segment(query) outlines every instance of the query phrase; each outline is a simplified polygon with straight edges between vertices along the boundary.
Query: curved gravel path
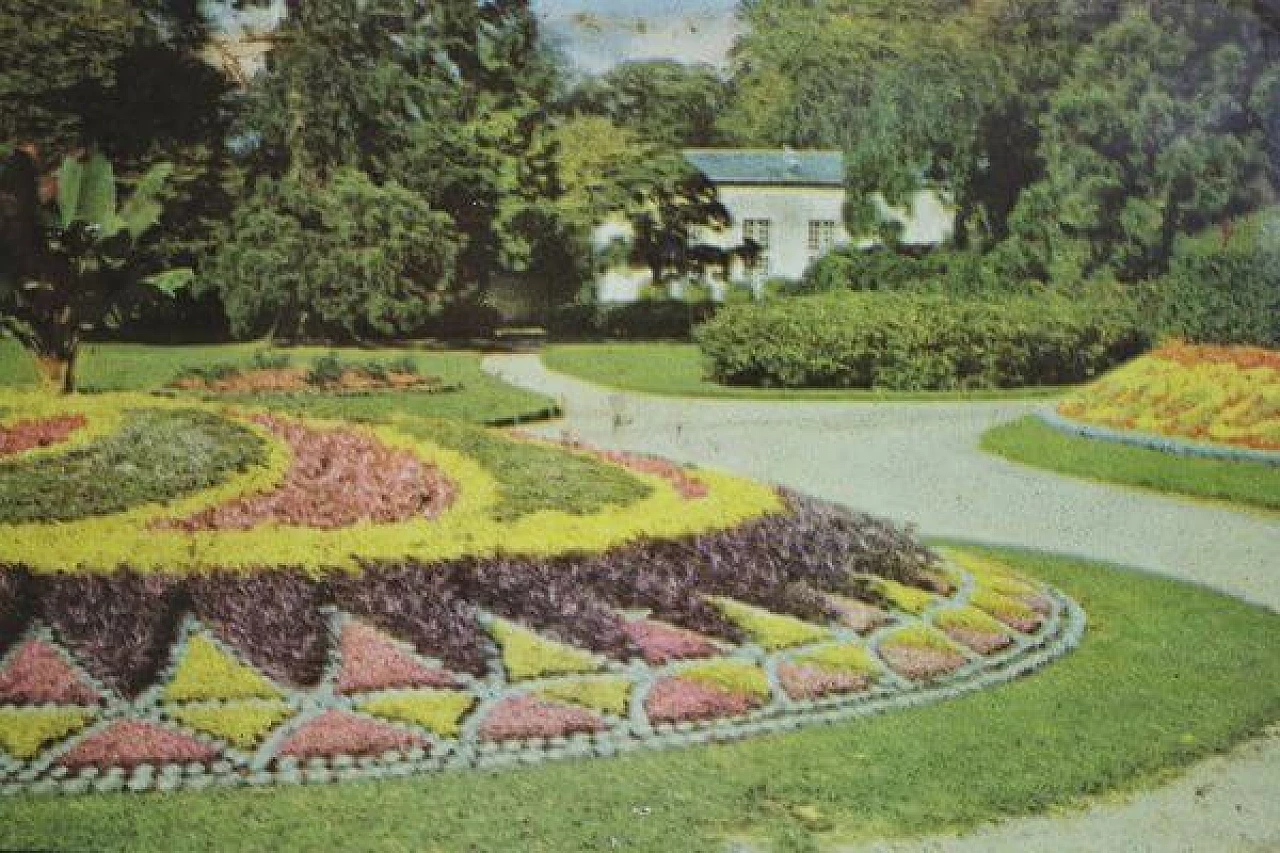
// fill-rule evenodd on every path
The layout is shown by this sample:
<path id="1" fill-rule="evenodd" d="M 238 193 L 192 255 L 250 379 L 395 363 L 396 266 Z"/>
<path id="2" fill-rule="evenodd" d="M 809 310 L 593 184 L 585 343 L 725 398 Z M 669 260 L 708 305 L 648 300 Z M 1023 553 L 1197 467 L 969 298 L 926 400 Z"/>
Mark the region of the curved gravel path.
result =
<path id="1" fill-rule="evenodd" d="M 1018 465 L 981 452 L 977 443 L 985 430 L 1033 411 L 1043 402 L 909 403 L 792 403 L 679 399 L 617 392 L 548 371 L 535 354 L 487 357 L 484 369 L 503 380 L 558 398 L 567 418 L 538 428 L 546 435 L 569 434 L 602 447 L 655 453 L 674 459 L 725 468 L 917 526 L 921 534 L 1025 546 L 1113 561 L 1200 583 L 1280 611 L 1280 522 L 1273 517 L 1082 481 Z M 885 843 L 851 849 L 870 851 L 1028 851 L 1082 849 L 1097 851 L 1280 851 L 1280 794 L 1280 736 L 1273 735 L 1245 745 L 1233 759 L 1209 759 L 1163 789 L 1139 794 L 1121 804 L 1099 803 L 1078 814 L 1020 819 L 981 830 L 964 838 Z"/>

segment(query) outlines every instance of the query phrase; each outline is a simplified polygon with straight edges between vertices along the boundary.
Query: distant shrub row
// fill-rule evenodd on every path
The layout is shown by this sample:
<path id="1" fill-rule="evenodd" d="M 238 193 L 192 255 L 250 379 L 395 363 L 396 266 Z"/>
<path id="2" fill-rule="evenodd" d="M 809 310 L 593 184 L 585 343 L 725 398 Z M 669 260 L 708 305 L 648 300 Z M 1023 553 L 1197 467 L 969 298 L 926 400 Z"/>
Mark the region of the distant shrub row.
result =
<path id="1" fill-rule="evenodd" d="M 631 340 L 672 339 L 689 340 L 693 327 L 711 318 L 720 306 L 711 301 L 689 301 L 678 299 L 649 299 L 631 303 L 566 306 L 554 314 L 550 320 L 549 331 L 559 338 L 605 338 Z"/>
<path id="2" fill-rule="evenodd" d="M 1087 380 L 1143 350 L 1149 341 L 1132 312 L 1077 304 L 1062 299 L 1013 297 L 985 301 L 957 299 L 934 294 L 838 292 L 724 309 L 694 334 L 716 380 L 727 384 L 784 387 L 822 387 L 915 390 L 1010 388 L 1073 383 Z"/>

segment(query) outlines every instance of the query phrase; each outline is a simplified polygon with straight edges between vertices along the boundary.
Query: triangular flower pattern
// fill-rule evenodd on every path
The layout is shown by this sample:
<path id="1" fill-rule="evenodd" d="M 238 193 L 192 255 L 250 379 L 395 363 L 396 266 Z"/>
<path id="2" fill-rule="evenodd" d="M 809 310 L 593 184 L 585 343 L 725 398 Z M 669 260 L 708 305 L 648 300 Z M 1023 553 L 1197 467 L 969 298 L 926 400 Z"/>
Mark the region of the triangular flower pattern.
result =
<path id="1" fill-rule="evenodd" d="M 336 689 L 344 695 L 398 688 L 449 688 L 458 686 L 457 679 L 445 670 L 425 665 L 381 631 L 351 620 L 343 627 L 340 642 L 342 665 Z"/>
<path id="2" fill-rule="evenodd" d="M 131 767 L 139 764 L 184 763 L 210 760 L 218 755 L 217 749 L 193 737 L 145 720 L 122 720 L 80 742 L 60 760 L 59 764 L 71 768 L 87 766 L 116 766 Z"/>
<path id="3" fill-rule="evenodd" d="M 4 669 L 0 671 L 0 704 L 33 704 L 90 705 L 99 702 L 101 696 L 62 657 L 55 648 L 41 640 L 33 639 L 27 641 L 13 653 Z"/>

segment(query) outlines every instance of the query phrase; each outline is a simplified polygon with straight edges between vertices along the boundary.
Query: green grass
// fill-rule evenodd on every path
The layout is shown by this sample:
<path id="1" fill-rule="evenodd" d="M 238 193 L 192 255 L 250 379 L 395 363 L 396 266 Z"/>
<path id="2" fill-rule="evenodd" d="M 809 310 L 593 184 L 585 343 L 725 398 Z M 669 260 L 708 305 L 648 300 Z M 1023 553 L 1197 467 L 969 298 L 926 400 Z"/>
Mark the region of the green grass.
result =
<path id="1" fill-rule="evenodd" d="M 987 431 L 982 440 L 983 449 L 1018 462 L 1074 476 L 1200 498 L 1226 501 L 1271 510 L 1280 510 L 1280 468 L 1254 463 L 1183 457 L 1158 451 L 1063 434 L 1032 416 Z"/>
<path id="2" fill-rule="evenodd" d="M 0 801 L 0 846 L 68 851 L 327 850 L 392 851 L 591 851 L 612 849 L 610 838 L 629 851 L 722 851 L 727 835 L 776 840 L 782 850 L 813 850 L 814 832 L 828 826 L 833 837 L 899 836 L 969 827 L 990 819 L 1036 812 L 1086 795 L 1152 783 L 1196 758 L 1223 750 L 1280 718 L 1280 617 L 1200 587 L 1072 559 L 1019 552 L 1002 552 L 1015 566 L 1064 589 L 1087 608 L 1091 623 L 1081 649 L 1036 676 L 934 706 L 734 744 L 546 766 L 505 773 L 456 772 L 391 782 L 141 796 L 25 797 Z"/>
<path id="3" fill-rule="evenodd" d="M 802 401 L 926 401 L 1034 399 L 1058 396 L 1065 390 L 1058 388 L 941 392 L 901 392 L 852 389 L 774 389 L 726 386 L 706 379 L 701 355 L 696 345 L 677 343 L 627 343 L 623 344 L 567 344 L 548 347 L 543 351 L 542 360 L 551 369 L 617 389 L 658 395 L 755 400 Z"/>
<path id="4" fill-rule="evenodd" d="M 481 355 L 469 352 L 432 352 L 390 348 L 373 350 L 302 347 L 273 351 L 290 353 L 294 364 L 304 367 L 317 357 L 335 350 L 344 361 L 364 363 L 374 359 L 389 362 L 405 356 L 412 359 L 421 375 L 438 377 L 448 384 L 462 384 L 462 391 L 434 394 L 406 392 L 388 392 L 356 397 L 317 395 L 256 395 L 229 399 L 322 417 L 375 420 L 398 414 L 459 419 L 479 423 L 537 419 L 555 405 L 549 398 L 504 384 L 481 371 Z M 79 386 L 86 391 L 153 390 L 163 387 L 181 374 L 217 363 L 252 368 L 254 355 L 265 350 L 261 342 L 224 345 L 160 346 L 132 344 L 89 344 L 83 348 L 79 364 Z M 30 358 L 11 340 L 0 338 L 0 386 L 32 386 L 38 379 Z"/>

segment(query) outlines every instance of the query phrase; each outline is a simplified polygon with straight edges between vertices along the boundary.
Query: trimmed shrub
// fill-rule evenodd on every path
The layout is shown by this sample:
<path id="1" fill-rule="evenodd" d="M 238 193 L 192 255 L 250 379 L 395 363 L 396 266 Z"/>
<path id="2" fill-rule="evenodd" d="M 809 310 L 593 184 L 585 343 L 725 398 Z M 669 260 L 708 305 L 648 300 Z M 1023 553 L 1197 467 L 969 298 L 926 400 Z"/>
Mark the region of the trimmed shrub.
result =
<path id="1" fill-rule="evenodd" d="M 1157 329 L 1163 334 L 1176 336 L 1195 343 L 1244 344 L 1280 349 L 1280 207 L 1249 218 L 1233 229 L 1225 226 L 1178 242 L 1168 273 L 1155 284 L 1153 313 Z"/>
<path id="2" fill-rule="evenodd" d="M 588 338 L 605 337 L 624 340 L 689 339 L 693 328 L 711 318 L 720 306 L 713 301 L 696 301 L 679 299 L 655 298 L 630 303 L 609 305 L 572 305 L 559 309 L 550 319 L 548 326 L 553 335 L 562 338 Z"/>
<path id="3" fill-rule="evenodd" d="M 1086 380 L 1141 352 L 1149 341 L 1130 312 L 1046 298 L 1035 299 L 1011 297 L 993 301 L 957 300 L 938 295 L 894 293 L 877 294 L 840 292 L 749 306 L 730 306 L 695 332 L 695 339 L 707 357 L 715 380 L 732 385 L 862 388 L 896 390 L 955 390 L 1068 384 Z"/>
<path id="4" fill-rule="evenodd" d="M 944 292 L 958 296 L 974 296 L 1011 291 L 1008 282 L 997 274 L 980 254 L 973 252 L 932 252 L 918 257 L 880 249 L 867 250 L 854 247 L 843 247 L 824 256 L 813 263 L 800 281 L 789 290 L 794 293 L 815 293 L 844 290 L 861 291 L 895 291 Z"/>

